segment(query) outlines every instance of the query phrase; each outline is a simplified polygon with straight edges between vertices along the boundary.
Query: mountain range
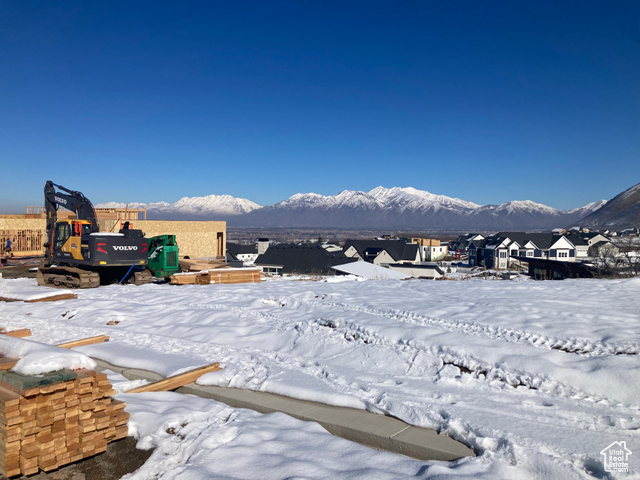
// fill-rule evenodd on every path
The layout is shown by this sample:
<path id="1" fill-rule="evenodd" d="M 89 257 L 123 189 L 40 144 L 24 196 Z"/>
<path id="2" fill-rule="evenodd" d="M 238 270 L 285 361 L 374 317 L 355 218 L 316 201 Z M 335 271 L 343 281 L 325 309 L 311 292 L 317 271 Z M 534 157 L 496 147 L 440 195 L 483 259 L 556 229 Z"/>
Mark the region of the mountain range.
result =
<path id="1" fill-rule="evenodd" d="M 628 228 L 638 228 L 640 225 L 640 182 L 632 187 L 619 194 L 612 199 L 600 208 L 581 220 L 581 225 L 597 229 L 621 230 Z"/>
<path id="2" fill-rule="evenodd" d="M 183 220 L 226 220 L 230 226 L 378 229 L 489 230 L 523 230 L 546 229 L 572 225 L 595 212 L 608 203 L 604 199 L 573 210 L 560 210 L 530 201 L 512 201 L 497 205 L 479 205 L 472 202 L 411 188 L 386 188 L 380 186 L 368 192 L 345 190 L 336 195 L 328 196 L 312 193 L 299 193 L 271 206 L 261 206 L 249 200 L 225 195 L 212 195 L 201 197 L 185 197 L 174 203 L 161 202 L 148 204 L 138 203 L 129 203 L 128 208 L 146 208 L 148 219 Z M 101 204 L 96 207 L 126 207 L 123 203 L 110 202 Z"/>

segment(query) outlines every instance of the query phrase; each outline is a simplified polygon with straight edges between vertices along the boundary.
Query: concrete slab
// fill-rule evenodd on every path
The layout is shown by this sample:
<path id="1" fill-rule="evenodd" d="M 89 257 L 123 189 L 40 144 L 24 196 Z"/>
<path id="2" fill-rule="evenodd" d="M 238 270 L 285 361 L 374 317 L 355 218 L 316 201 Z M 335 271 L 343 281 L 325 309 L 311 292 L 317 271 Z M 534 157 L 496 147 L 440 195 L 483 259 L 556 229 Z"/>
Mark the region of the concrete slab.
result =
<path id="1" fill-rule="evenodd" d="M 144 379 L 153 382 L 159 381 L 165 378 L 161 375 L 150 371 L 139 369 L 127 368 L 122 371 L 121 374 L 130 380 L 137 380 Z"/>
<path id="2" fill-rule="evenodd" d="M 317 422 L 332 434 L 375 449 L 397 453 L 421 460 L 436 460 L 451 461 L 462 457 L 475 455 L 473 451 L 458 441 L 429 429 L 412 426 L 396 418 L 345 407 L 338 407 L 286 397 L 269 393 L 214 386 L 202 386 L 192 383 L 176 390 L 180 393 L 191 394 L 206 398 L 210 398 L 236 408 L 246 408 L 263 413 L 282 412 L 300 420 Z M 152 382 L 164 379 L 161 375 L 149 371 L 115 366 L 103 361 L 96 360 L 100 370 L 110 369 L 119 373 L 131 380 L 146 379 Z"/>
<path id="3" fill-rule="evenodd" d="M 451 460 L 451 457 L 459 458 L 467 456 L 474 456 L 473 452 L 463 444 L 447 436 L 438 434 L 436 431 L 414 426 L 410 427 L 395 435 L 392 440 L 397 443 L 400 450 L 398 452 L 410 457 L 427 460 L 441 460 L 446 461 Z"/>

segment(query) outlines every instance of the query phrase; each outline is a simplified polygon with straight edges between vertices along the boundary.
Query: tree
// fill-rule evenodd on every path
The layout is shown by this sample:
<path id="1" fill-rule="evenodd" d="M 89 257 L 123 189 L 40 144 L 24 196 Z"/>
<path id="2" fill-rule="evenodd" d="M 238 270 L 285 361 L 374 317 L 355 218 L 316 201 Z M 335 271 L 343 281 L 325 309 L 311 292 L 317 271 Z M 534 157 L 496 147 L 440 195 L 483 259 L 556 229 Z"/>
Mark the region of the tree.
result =
<path id="1" fill-rule="evenodd" d="M 600 246 L 599 247 L 596 254 L 592 256 L 594 266 L 599 277 L 618 277 L 628 275 L 640 276 L 640 237 L 636 236 L 623 236 L 619 237 L 612 237 L 611 242 Z"/>
<path id="2" fill-rule="evenodd" d="M 635 276 L 640 275 L 640 236 L 630 235 L 616 237 L 612 242 L 618 249 L 618 255 L 621 267 L 628 271 Z"/>

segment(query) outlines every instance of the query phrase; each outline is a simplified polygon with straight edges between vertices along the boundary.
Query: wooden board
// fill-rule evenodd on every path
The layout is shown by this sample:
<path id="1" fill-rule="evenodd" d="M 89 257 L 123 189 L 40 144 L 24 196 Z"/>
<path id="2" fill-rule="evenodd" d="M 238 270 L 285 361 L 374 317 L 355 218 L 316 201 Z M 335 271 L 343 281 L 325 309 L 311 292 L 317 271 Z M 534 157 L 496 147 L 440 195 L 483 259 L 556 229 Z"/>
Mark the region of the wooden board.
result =
<path id="1" fill-rule="evenodd" d="M 27 303 L 49 302 L 56 301 L 64 300 L 77 299 L 77 295 L 69 293 L 70 294 L 63 294 L 53 295 L 36 299 L 26 300 L 14 298 L 4 297 L 0 297 L 0 301 L 11 302 L 16 302 L 21 301 Z"/>
<path id="2" fill-rule="evenodd" d="M 4 331 L 4 328 L 0 333 L 1 333 L 5 335 L 14 337 L 18 338 L 22 338 L 26 337 L 31 336 L 31 332 L 30 329 L 29 329 L 23 328 L 25 329 L 19 329 L 8 331 Z"/>
<path id="3" fill-rule="evenodd" d="M 194 284 L 204 285 L 207 284 L 230 284 L 253 283 L 257 283 L 261 282 L 261 273 L 259 269 L 249 268 L 230 268 L 228 269 L 219 269 L 209 270 L 205 272 L 196 272 L 176 274 L 171 276 L 170 283 L 179 285 Z"/>
<path id="4" fill-rule="evenodd" d="M 110 337 L 105 335 L 97 335 L 99 336 L 90 337 L 73 341 L 57 344 L 58 347 L 69 349 L 79 346 L 101 343 L 109 341 Z"/>
<path id="5" fill-rule="evenodd" d="M 69 293 L 67 294 L 61 294 L 30 300 L 25 300 L 25 303 L 47 302 L 65 300 L 76 299 L 78 298 L 76 294 Z"/>
<path id="6" fill-rule="evenodd" d="M 221 370 L 220 364 L 218 362 L 194 369 L 184 373 L 172 376 L 160 381 L 142 386 L 128 391 L 125 393 L 159 392 L 157 391 L 170 391 L 185 385 L 196 381 L 203 374 Z"/>
<path id="7" fill-rule="evenodd" d="M 5 370 L 9 370 L 14 367 L 17 362 L 20 359 L 16 358 L 15 358 L 0 356 L 0 371 Z"/>

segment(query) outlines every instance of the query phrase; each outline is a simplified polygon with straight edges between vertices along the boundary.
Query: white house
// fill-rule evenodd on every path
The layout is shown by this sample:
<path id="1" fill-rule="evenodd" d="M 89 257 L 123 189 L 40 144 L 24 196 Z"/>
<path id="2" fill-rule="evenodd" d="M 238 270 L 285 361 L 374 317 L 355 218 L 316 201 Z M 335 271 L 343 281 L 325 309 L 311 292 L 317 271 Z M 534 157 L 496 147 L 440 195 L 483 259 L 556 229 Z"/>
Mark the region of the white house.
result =
<path id="1" fill-rule="evenodd" d="M 245 245 L 227 242 L 227 253 L 226 251 L 227 262 L 233 261 L 237 261 L 242 262 L 244 266 L 249 266 L 253 265 L 258 256 L 258 249 L 256 245 Z"/>
<path id="2" fill-rule="evenodd" d="M 444 259 L 448 252 L 448 246 L 441 244 L 440 240 L 436 239 L 416 237 L 411 239 L 411 244 L 417 244 L 419 248 L 421 260 L 425 262 L 429 262 L 438 261 Z"/>
<path id="3" fill-rule="evenodd" d="M 552 260 L 573 262 L 576 258 L 576 247 L 565 235 L 556 235 L 548 233 L 501 232 L 481 241 L 476 240 L 469 243 L 469 266 L 482 266 L 495 269 L 505 269 L 511 266 L 515 256 L 531 258 L 540 258 Z"/>
<path id="4" fill-rule="evenodd" d="M 419 264 L 421 261 L 420 252 L 417 244 L 408 243 L 400 240 L 347 240 L 343 248 L 344 253 L 347 257 L 354 258 L 385 267 L 393 263 L 404 263 Z"/>

